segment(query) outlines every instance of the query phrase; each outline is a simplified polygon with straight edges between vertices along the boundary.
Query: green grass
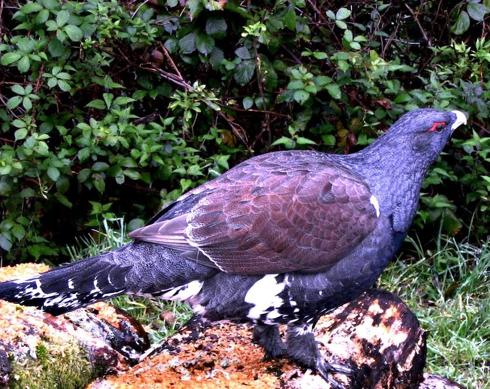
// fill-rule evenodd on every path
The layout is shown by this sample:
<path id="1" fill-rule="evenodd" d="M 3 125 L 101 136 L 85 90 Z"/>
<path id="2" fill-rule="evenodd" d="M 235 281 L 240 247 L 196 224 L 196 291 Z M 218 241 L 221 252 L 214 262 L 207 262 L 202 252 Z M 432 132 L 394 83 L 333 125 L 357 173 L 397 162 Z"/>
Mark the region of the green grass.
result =
<path id="1" fill-rule="evenodd" d="M 418 241 L 409 238 L 409 244 L 413 249 L 407 249 L 402 258 L 392 263 L 384 273 L 379 284 L 381 288 L 392 291 L 401 297 L 417 315 L 423 328 L 429 332 L 428 345 L 427 371 L 445 376 L 469 388 L 480 389 L 490 388 L 490 299 L 490 241 L 480 247 L 459 243 L 455 240 L 440 238 L 437 244 L 437 250 L 433 252 L 424 250 Z M 157 342 L 173 333 L 192 316 L 191 310 L 184 304 L 124 296 L 111 300 L 115 305 L 129 313 L 145 326 L 149 333 L 152 342 Z M 98 239 L 92 238 L 81 240 L 77 246 L 68 248 L 72 258 L 78 259 L 120 246 L 127 242 L 125 227 L 121 219 L 103 223 L 103 231 L 98 234 Z M 161 319 L 161 312 L 173 312 L 176 319 L 175 323 L 168 323 Z"/>
<path id="2" fill-rule="evenodd" d="M 444 239 L 440 238 L 435 252 L 423 250 L 419 242 L 410 240 L 414 249 L 413 256 L 406 255 L 401 259 L 391 264 L 382 276 L 380 287 L 394 292 L 406 302 L 417 316 L 423 328 L 429 332 L 428 343 L 427 371 L 445 376 L 469 388 L 490 388 L 490 246 L 488 242 L 481 247 L 458 243 L 453 239 Z"/>

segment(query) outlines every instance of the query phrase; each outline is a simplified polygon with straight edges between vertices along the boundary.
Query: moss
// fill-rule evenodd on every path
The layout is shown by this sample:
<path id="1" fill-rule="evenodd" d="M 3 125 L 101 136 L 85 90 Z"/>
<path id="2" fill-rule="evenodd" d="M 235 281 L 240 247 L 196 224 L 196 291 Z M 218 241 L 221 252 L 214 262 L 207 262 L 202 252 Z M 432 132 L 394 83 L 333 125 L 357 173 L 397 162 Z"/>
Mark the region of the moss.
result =
<path id="1" fill-rule="evenodd" d="M 16 361 L 12 363 L 12 380 L 10 384 L 11 388 L 19 389 L 32 388 L 53 388 L 72 389 L 84 387 L 96 377 L 96 372 L 88 360 L 85 352 L 75 343 L 56 344 L 44 341 L 41 341 L 36 347 L 36 359 L 29 359 L 22 361 Z"/>

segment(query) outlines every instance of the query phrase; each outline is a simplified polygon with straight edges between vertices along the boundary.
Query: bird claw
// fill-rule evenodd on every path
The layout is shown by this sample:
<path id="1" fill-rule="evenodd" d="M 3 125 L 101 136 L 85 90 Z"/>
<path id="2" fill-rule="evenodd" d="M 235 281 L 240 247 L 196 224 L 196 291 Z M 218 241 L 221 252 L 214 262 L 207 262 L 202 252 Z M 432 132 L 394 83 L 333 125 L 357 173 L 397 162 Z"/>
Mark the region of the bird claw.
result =
<path id="1" fill-rule="evenodd" d="M 337 373 L 346 375 L 350 375 L 354 372 L 352 369 L 344 365 L 333 363 L 328 363 L 323 359 L 319 359 L 317 363 L 316 369 L 323 379 L 328 382 L 333 389 L 347 389 L 348 386 L 345 386 L 345 384 L 339 381 L 332 376 L 332 373 Z"/>

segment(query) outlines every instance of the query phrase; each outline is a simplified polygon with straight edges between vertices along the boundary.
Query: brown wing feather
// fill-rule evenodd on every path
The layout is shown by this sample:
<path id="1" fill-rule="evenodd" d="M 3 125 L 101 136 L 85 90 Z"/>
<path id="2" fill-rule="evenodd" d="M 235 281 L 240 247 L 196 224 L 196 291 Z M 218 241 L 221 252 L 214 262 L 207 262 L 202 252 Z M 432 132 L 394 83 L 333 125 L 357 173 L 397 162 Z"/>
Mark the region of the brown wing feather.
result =
<path id="1" fill-rule="evenodd" d="M 377 221 L 376 212 L 370 201 L 371 194 L 367 185 L 358 177 L 335 163 L 324 161 L 315 162 L 291 153 L 273 153 L 248 160 L 217 179 L 206 184 L 185 195 L 184 199 L 197 195 L 201 197 L 191 208 L 177 217 L 167 220 L 163 214 L 155 223 L 135 231 L 131 234 L 133 238 L 162 244 L 166 246 L 191 252 L 193 259 L 207 260 L 227 272 L 242 274 L 280 273 L 294 271 L 312 271 L 330 266 L 343 257 L 362 241 L 375 228 Z"/>

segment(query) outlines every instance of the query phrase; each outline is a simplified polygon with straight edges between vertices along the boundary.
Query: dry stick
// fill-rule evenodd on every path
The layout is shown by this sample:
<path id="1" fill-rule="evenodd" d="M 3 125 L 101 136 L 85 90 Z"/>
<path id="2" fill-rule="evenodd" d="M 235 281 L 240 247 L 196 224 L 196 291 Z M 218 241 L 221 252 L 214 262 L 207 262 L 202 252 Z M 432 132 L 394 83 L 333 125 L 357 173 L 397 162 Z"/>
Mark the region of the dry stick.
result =
<path id="1" fill-rule="evenodd" d="M 421 32 L 429 47 L 433 47 L 432 46 L 431 42 L 421 24 L 417 16 L 410 6 L 409 5 L 405 3 L 405 7 L 407 8 L 414 18 Z"/>

